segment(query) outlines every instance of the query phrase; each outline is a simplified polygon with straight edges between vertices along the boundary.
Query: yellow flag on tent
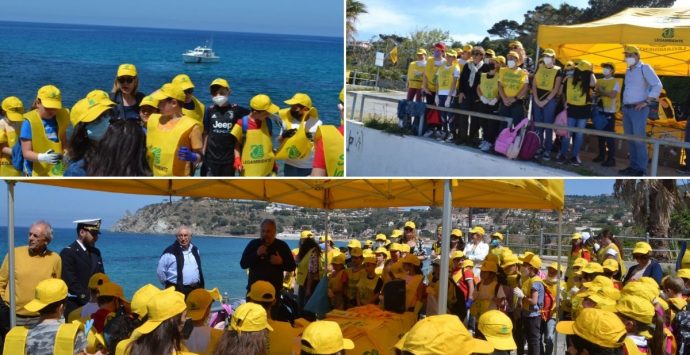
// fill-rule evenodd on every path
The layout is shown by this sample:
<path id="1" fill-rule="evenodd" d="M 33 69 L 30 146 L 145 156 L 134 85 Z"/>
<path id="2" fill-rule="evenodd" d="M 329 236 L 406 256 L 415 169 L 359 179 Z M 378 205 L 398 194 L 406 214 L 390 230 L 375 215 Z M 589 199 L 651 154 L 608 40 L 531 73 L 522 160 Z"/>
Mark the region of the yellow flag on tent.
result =
<path id="1" fill-rule="evenodd" d="M 397 64 L 398 58 L 398 53 L 397 46 L 393 48 L 389 53 L 391 61 L 395 64 Z"/>

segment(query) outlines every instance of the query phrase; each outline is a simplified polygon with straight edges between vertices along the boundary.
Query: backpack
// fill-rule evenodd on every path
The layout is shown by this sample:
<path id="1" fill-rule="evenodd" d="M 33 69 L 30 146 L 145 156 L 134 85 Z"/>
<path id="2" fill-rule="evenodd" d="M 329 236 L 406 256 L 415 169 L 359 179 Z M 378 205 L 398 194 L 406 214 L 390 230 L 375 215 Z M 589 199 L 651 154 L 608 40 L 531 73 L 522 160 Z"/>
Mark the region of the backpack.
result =
<path id="1" fill-rule="evenodd" d="M 554 296 L 544 283 L 542 283 L 544 286 L 544 301 L 540 311 L 542 320 L 547 321 L 552 318 L 553 309 L 555 305 L 555 298 Z"/>
<path id="2" fill-rule="evenodd" d="M 426 118 L 428 126 L 429 125 L 440 125 L 441 123 L 440 115 L 438 110 L 430 109 L 432 110 L 427 111 Z"/>
<path id="3" fill-rule="evenodd" d="M 383 295 L 384 306 L 384 310 L 400 314 L 405 313 L 406 309 L 406 289 L 405 280 L 392 280 L 384 284 L 382 291 Z"/>
<path id="4" fill-rule="evenodd" d="M 673 332 L 677 345 L 678 350 L 677 355 L 690 355 L 690 313 L 687 309 L 677 313 L 675 318 L 672 324 Z"/>
<path id="5" fill-rule="evenodd" d="M 556 115 L 554 122 L 554 125 L 567 127 L 568 125 L 568 119 L 567 110 L 565 109 Z M 567 130 L 560 129 L 556 129 L 555 132 L 557 136 L 569 138 L 571 133 Z"/>
<path id="6" fill-rule="evenodd" d="M 449 284 L 453 285 L 456 297 L 456 301 L 449 307 L 448 313 L 453 314 L 459 317 L 461 321 L 464 321 L 467 315 L 466 300 L 461 288 L 460 288 L 458 284 L 453 281 L 452 277 L 449 277 Z"/>
<path id="7" fill-rule="evenodd" d="M 522 145 L 518 154 L 518 158 L 522 160 L 532 160 L 541 146 L 541 139 L 535 131 L 534 126 L 534 121 L 530 120 L 530 123 L 526 131 L 522 140 Z"/>
<path id="8" fill-rule="evenodd" d="M 527 124 L 529 120 L 524 118 L 518 125 L 513 128 L 508 127 L 502 130 L 495 141 L 494 150 L 498 153 L 508 156 L 508 152 L 511 146 L 515 141 L 519 134 L 519 130 Z"/>

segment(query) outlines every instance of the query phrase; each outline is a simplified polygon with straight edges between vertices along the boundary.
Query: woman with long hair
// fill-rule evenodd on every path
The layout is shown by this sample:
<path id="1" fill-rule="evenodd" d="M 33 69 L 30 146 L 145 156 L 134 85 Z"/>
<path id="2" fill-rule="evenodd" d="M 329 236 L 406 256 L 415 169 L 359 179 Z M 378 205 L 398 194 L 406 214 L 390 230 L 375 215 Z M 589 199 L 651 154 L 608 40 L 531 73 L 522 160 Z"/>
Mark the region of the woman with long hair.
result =
<path id="1" fill-rule="evenodd" d="M 137 70 L 134 64 L 121 64 L 118 68 L 116 77 L 114 81 L 110 96 L 110 99 L 115 102 L 116 106 L 115 111 L 115 117 L 120 119 L 133 120 L 137 122 L 141 121 L 140 114 L 140 104 L 145 96 L 143 93 L 137 91 L 139 84 Z"/>
<path id="2" fill-rule="evenodd" d="M 114 120 L 110 125 L 98 145 L 98 149 L 86 170 L 88 176 L 151 176 L 152 174 L 146 158 L 146 137 L 144 132 L 136 121 L 126 120 Z"/>
<path id="3" fill-rule="evenodd" d="M 566 107 L 568 115 L 568 127 L 584 128 L 588 120 L 592 115 L 591 101 L 593 88 L 596 86 L 596 79 L 592 71 L 592 64 L 582 59 L 577 65 L 572 78 L 567 78 L 565 85 L 565 95 Z M 584 134 L 580 132 L 571 132 L 570 135 L 574 136 L 572 149 L 570 159 L 566 159 L 570 145 L 570 136 L 566 136 L 562 137 L 562 143 L 557 162 L 562 164 L 567 163 L 576 166 L 580 166 L 581 162 L 579 152 L 584 139 Z"/>
<path id="4" fill-rule="evenodd" d="M 651 302 L 644 298 L 632 295 L 626 295 L 617 301 L 616 308 L 617 313 L 626 328 L 627 335 L 625 341 L 625 347 L 628 349 L 627 354 L 635 353 L 634 349 L 650 355 L 665 355 L 664 349 L 666 342 L 666 335 L 664 332 L 664 323 L 662 318 L 656 312 L 654 306 Z"/>
<path id="5" fill-rule="evenodd" d="M 304 306 L 314 291 L 324 271 L 321 261 L 321 250 L 316 242 L 313 238 L 305 238 L 301 245 L 296 260 L 297 264 L 296 273 L 296 282 L 299 287 L 298 292 L 298 299 L 300 306 Z"/>
<path id="6" fill-rule="evenodd" d="M 268 324 L 266 311 L 261 305 L 254 303 L 246 303 L 239 306 L 234 312 L 228 329 L 223 335 L 215 351 L 214 355 L 267 355 L 269 349 L 268 332 L 274 329 Z"/>
<path id="7" fill-rule="evenodd" d="M 614 236 L 612 232 L 608 229 L 603 229 L 598 238 L 599 248 L 596 252 L 599 263 L 603 263 L 607 257 L 607 254 L 611 255 L 615 254 L 617 262 L 620 266 L 621 270 L 620 269 L 621 275 L 627 275 L 627 268 L 623 260 L 623 248 L 622 244 L 619 239 Z"/>
<path id="8" fill-rule="evenodd" d="M 98 150 L 99 142 L 103 137 L 109 126 L 111 121 L 115 118 L 115 113 L 113 109 L 114 103 L 108 99 L 105 92 L 98 90 L 94 90 L 85 98 L 81 100 L 73 107 L 71 120 L 73 127 L 70 139 L 71 144 L 70 159 L 69 164 L 64 173 L 64 176 L 87 176 L 86 171 L 89 163 L 93 161 Z M 111 156 L 109 160 L 117 159 Z"/>
<path id="9" fill-rule="evenodd" d="M 134 330 L 133 334 L 139 335 L 127 346 L 126 353 L 134 355 L 178 355 L 191 354 L 181 350 L 182 334 L 183 329 L 187 320 L 186 311 L 186 307 L 184 294 L 174 291 L 163 291 L 151 299 L 147 304 L 148 316 L 148 320 Z"/>

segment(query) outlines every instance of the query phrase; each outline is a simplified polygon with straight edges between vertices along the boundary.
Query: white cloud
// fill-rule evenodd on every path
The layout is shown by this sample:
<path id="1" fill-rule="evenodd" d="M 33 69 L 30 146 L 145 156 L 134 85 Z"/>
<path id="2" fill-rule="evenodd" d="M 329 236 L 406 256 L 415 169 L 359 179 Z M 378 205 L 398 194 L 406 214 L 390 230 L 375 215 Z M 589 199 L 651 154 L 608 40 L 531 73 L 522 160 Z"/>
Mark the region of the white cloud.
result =
<path id="1" fill-rule="evenodd" d="M 367 5 L 367 9 L 368 13 L 361 15 L 356 26 L 360 34 L 367 34 L 376 35 L 380 33 L 390 34 L 391 33 L 405 34 L 406 35 L 404 26 L 415 22 L 411 17 L 406 14 L 393 10 L 389 7 L 383 7 Z M 365 40 L 369 38 L 361 38 Z M 359 38 L 363 37 L 358 35 Z"/>
<path id="2" fill-rule="evenodd" d="M 484 38 L 488 36 L 488 34 L 466 33 L 457 34 L 451 33 L 450 36 L 454 42 L 455 41 L 462 42 L 463 44 L 470 41 L 475 42 L 479 42 L 483 40 Z"/>
<path id="3" fill-rule="evenodd" d="M 673 6 L 675 8 L 690 8 L 690 0 L 676 0 Z"/>

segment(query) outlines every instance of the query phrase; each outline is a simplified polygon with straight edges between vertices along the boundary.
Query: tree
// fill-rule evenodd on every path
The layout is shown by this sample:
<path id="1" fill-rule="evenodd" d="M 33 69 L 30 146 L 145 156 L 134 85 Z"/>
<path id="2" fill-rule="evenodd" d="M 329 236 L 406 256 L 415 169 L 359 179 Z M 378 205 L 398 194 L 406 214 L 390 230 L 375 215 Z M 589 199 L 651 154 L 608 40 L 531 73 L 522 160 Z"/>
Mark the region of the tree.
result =
<path id="1" fill-rule="evenodd" d="M 359 1 L 355 0 L 347 0 L 346 15 L 346 37 L 348 42 L 354 41 L 354 36 L 357 32 L 356 27 L 356 23 L 360 15 L 367 13 L 366 6 L 365 4 Z"/>
<path id="2" fill-rule="evenodd" d="M 610 16 L 627 8 L 655 8 L 672 7 L 676 0 L 589 0 L 589 7 L 585 9 L 580 17 L 580 22 L 588 22 Z"/>
<path id="3" fill-rule="evenodd" d="M 682 204 L 675 179 L 638 180 L 634 179 L 618 179 L 614 184 L 614 196 L 628 205 L 631 209 L 634 222 L 653 238 L 668 238 L 671 219 L 673 212 Z M 652 249 L 669 249 L 669 242 L 665 240 L 651 240 Z M 670 258 L 670 254 L 666 252 L 653 252 L 655 257 L 666 260 Z"/>
<path id="4" fill-rule="evenodd" d="M 494 24 L 492 28 L 487 31 L 489 34 L 505 39 L 512 39 L 516 38 L 522 34 L 522 26 L 514 20 L 502 20 L 495 24 Z"/>

